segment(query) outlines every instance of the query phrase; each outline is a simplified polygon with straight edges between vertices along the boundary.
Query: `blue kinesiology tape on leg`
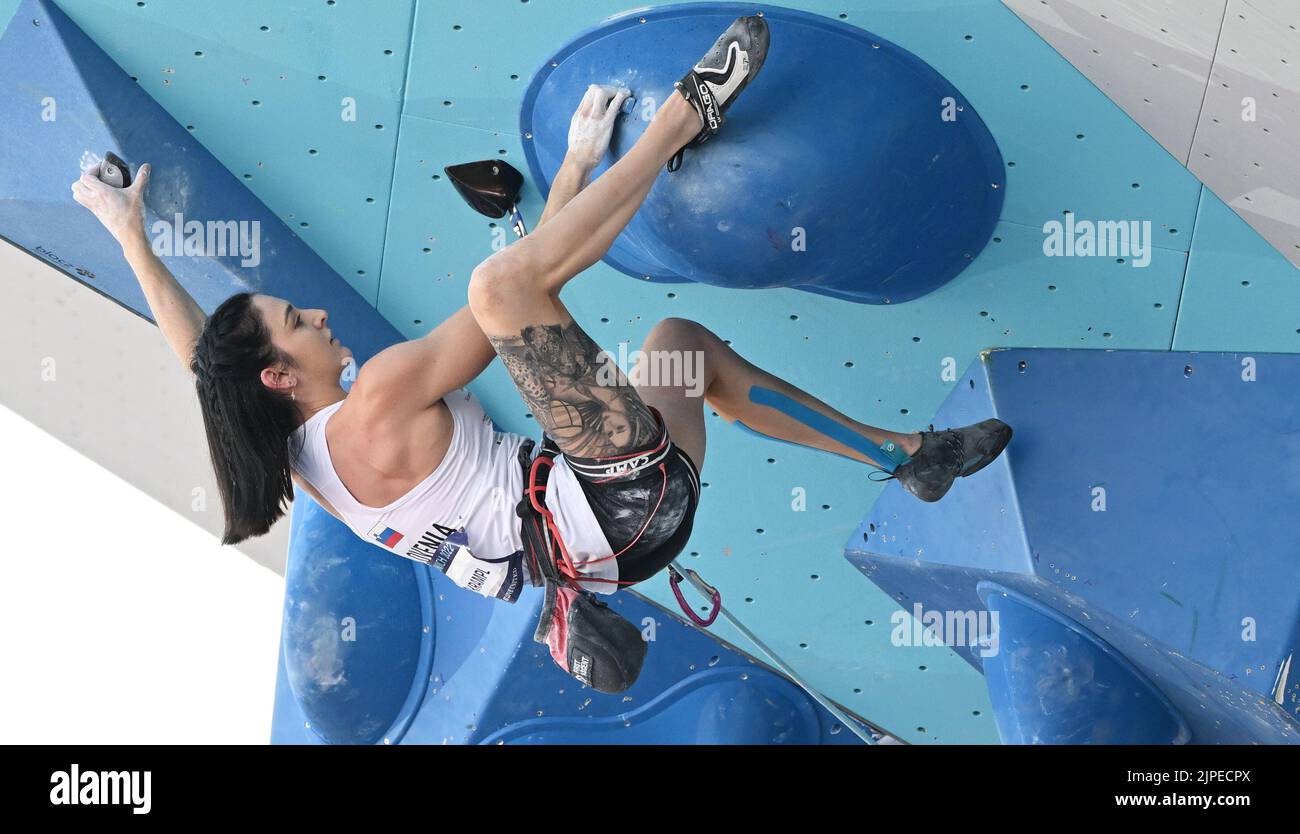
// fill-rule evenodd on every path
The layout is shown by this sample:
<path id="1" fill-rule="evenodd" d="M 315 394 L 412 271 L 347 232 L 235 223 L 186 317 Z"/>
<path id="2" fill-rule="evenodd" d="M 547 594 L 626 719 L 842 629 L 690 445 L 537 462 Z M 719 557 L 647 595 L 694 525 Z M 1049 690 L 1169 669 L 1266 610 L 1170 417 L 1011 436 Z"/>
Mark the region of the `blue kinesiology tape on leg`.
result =
<path id="1" fill-rule="evenodd" d="M 876 444 L 869 439 L 781 393 L 759 386 L 750 386 L 749 397 L 751 402 L 772 408 L 837 442 L 866 456 L 887 472 L 891 472 L 911 458 L 894 441 L 887 441 L 883 444 Z M 757 431 L 737 420 L 735 424 L 747 432 L 771 439 L 781 440 Z"/>

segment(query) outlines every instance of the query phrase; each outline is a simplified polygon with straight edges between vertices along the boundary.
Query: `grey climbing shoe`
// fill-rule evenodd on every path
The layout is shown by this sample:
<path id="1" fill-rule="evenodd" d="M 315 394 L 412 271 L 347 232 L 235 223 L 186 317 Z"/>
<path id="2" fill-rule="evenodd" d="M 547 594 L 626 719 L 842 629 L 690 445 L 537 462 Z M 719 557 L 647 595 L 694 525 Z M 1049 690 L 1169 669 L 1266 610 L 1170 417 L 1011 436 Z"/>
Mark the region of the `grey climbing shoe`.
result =
<path id="1" fill-rule="evenodd" d="M 990 419 L 963 428 L 921 432 L 921 447 L 908 461 L 898 466 L 893 474 L 907 491 L 924 501 L 933 502 L 940 500 L 947 492 L 956 478 L 971 475 L 988 465 L 1005 449 L 1013 434 L 1011 427 L 998 419 Z"/>
<path id="2" fill-rule="evenodd" d="M 684 149 L 697 146 L 710 138 L 720 130 L 725 120 L 725 112 L 762 68 L 768 51 L 770 38 L 767 23 L 760 15 L 737 18 L 700 61 L 675 87 L 691 105 L 701 119 L 702 129 L 693 140 L 677 152 L 668 165 L 669 172 L 679 169 Z"/>

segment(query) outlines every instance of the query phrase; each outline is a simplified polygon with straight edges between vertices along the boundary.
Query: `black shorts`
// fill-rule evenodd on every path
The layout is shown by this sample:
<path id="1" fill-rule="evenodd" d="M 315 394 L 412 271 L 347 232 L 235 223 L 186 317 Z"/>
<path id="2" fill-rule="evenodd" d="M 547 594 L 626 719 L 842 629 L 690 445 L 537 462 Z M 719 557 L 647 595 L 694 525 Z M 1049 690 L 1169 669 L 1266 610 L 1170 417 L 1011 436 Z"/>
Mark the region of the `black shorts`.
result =
<path id="1" fill-rule="evenodd" d="M 650 407 L 661 425 L 660 437 L 643 449 L 627 452 L 617 458 L 593 459 L 566 457 L 586 496 L 589 504 L 617 559 L 620 581 L 641 582 L 662 570 L 684 549 L 691 533 L 700 490 L 700 477 L 694 462 L 668 439 L 667 429 L 658 410 Z M 621 463 L 637 467 L 635 472 L 611 475 L 608 469 Z"/>

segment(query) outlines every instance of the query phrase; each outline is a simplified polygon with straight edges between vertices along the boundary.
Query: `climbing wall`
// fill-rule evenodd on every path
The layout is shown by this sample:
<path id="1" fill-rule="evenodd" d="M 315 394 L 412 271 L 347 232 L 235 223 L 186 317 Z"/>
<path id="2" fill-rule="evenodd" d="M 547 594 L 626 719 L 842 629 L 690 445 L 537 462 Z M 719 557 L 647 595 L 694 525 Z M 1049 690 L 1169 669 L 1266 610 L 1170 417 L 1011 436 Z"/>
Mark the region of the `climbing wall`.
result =
<path id="1" fill-rule="evenodd" d="M 905 305 L 879 307 L 851 304 L 790 289 L 743 291 L 693 284 L 667 286 L 635 281 L 602 263 L 573 282 L 564 294 L 566 305 L 604 347 L 636 347 L 656 320 L 687 315 L 716 330 L 749 359 L 789 378 L 863 421 L 902 429 L 922 426 L 979 351 L 992 346 L 1300 351 L 1300 318 L 1294 269 L 1017 17 L 994 0 L 882 0 L 870 4 L 810 0 L 785 4 L 859 27 L 918 55 L 964 93 L 989 127 L 1006 165 L 1005 203 L 991 243 L 956 280 Z M 524 169 L 518 121 L 521 95 L 535 72 L 565 40 L 633 4 L 618 2 L 395 0 L 287 0 L 276 4 L 69 0 L 60 6 L 227 168 L 406 337 L 417 337 L 464 303 L 469 270 L 507 240 L 508 230 L 467 210 L 441 175 L 442 165 L 498 155 Z M 852 710 L 909 742 L 996 742 L 983 680 L 968 663 L 945 648 L 895 647 L 889 639 L 896 604 L 841 559 L 843 545 L 879 492 L 860 465 L 751 438 L 711 416 L 701 515 L 684 559 L 722 589 L 730 609 L 814 685 Z M 1042 225 L 1072 215 L 1078 219 L 1151 220 L 1156 246 L 1144 268 L 1124 258 L 1046 258 Z M 471 386 L 500 425 L 530 435 L 537 431 L 499 365 Z M 17 132 L 41 165 L 66 165 L 74 177 L 77 160 L 40 159 L 38 127 L 21 125 Z M 536 183 L 529 183 L 522 210 L 534 221 L 542 207 Z M 666 580 L 643 585 L 648 597 L 671 606 Z M 717 624 L 718 635 L 749 651 L 743 636 Z M 0 0 L 0 15 L 19 5 Z"/>

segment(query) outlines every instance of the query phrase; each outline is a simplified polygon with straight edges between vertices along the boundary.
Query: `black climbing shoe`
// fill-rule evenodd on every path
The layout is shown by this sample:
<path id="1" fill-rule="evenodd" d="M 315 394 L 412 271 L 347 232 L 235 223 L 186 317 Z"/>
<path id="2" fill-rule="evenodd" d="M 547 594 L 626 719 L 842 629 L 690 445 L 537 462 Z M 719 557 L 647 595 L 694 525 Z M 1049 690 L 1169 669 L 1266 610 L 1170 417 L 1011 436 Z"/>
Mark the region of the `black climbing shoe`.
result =
<path id="1" fill-rule="evenodd" d="M 769 33 L 766 21 L 760 16 L 747 16 L 736 19 L 695 67 L 675 86 L 692 106 L 702 121 L 701 131 L 693 140 L 677 152 L 667 166 L 670 172 L 679 169 L 685 149 L 697 146 L 717 134 L 725 121 L 724 113 L 762 68 L 768 51 Z"/>
<path id="2" fill-rule="evenodd" d="M 921 432 L 921 447 L 907 462 L 897 467 L 893 474 L 908 491 L 924 501 L 935 502 L 943 497 L 957 477 L 964 477 L 979 471 L 993 461 L 1005 448 L 1012 436 L 1012 428 L 998 419 L 989 419 L 970 426 L 936 432 Z"/>

